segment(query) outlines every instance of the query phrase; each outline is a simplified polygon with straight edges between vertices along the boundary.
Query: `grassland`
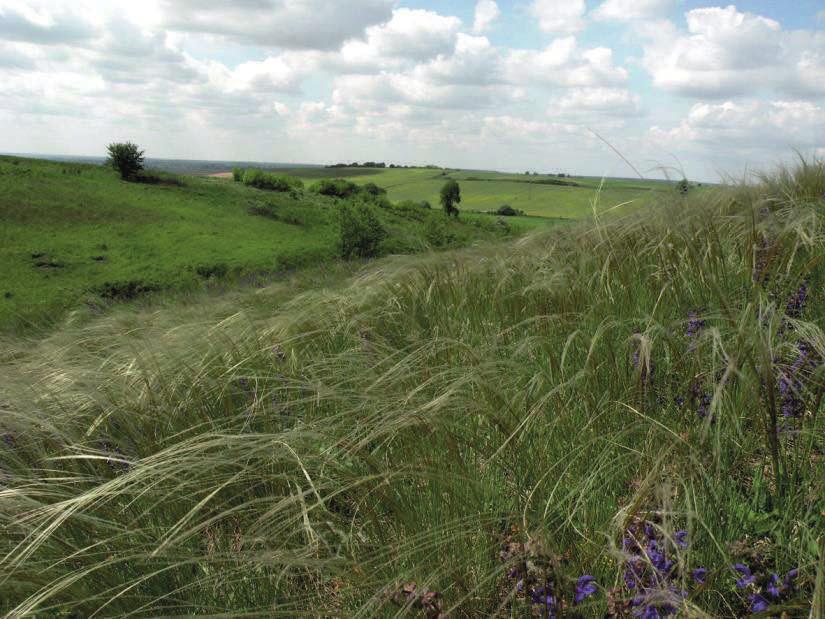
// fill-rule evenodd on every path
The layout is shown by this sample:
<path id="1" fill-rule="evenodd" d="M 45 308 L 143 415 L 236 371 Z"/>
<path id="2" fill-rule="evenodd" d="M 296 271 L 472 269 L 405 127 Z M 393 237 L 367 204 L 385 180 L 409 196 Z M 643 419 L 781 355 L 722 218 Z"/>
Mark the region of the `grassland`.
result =
<path id="1" fill-rule="evenodd" d="M 0 610 L 12 616 L 210 616 L 713 617 L 773 616 L 820 617 L 825 613 L 825 332 L 825 165 L 778 173 L 757 185 L 657 197 L 655 208 L 544 231 L 508 243 L 380 260 L 353 274 L 354 265 L 337 265 L 335 273 L 297 272 L 292 282 L 163 308 L 124 308 L 37 340 L 7 338 L 0 380 L 2 416 L 0 515 Z"/>
<path id="2" fill-rule="evenodd" d="M 296 195 L 262 191 L 217 179 L 190 177 L 165 177 L 166 181 L 153 185 L 121 182 L 113 171 L 99 166 L 0 157 L 0 312 L 0 330 L 42 327 L 62 320 L 69 309 L 102 307 L 110 300 L 126 300 L 149 292 L 191 290 L 200 287 L 205 280 L 225 279 L 250 280 L 338 257 L 336 201 L 307 191 Z M 386 208 L 377 210 L 389 234 L 381 253 L 418 252 L 430 245 L 424 235 L 428 220 L 441 217 L 438 211 L 410 218 L 409 213 Z M 502 236 L 488 219 L 447 223 L 454 246 Z M 523 227 L 536 225 L 527 218 Z"/>
<path id="3" fill-rule="evenodd" d="M 374 183 L 388 190 L 391 200 L 426 200 L 438 206 L 440 189 L 449 178 L 459 181 L 462 192 L 462 211 L 493 212 L 505 203 L 532 216 L 551 218 L 583 219 L 592 216 L 594 202 L 601 210 L 624 204 L 629 210 L 655 201 L 655 195 L 672 193 L 672 185 L 659 181 L 559 177 L 544 175 L 532 176 L 489 172 L 428 169 L 420 168 L 398 169 L 333 168 L 287 169 L 283 172 L 302 178 L 311 179 L 333 176 L 350 178 L 355 183 Z M 559 182 L 574 184 L 570 186 L 554 184 Z"/>

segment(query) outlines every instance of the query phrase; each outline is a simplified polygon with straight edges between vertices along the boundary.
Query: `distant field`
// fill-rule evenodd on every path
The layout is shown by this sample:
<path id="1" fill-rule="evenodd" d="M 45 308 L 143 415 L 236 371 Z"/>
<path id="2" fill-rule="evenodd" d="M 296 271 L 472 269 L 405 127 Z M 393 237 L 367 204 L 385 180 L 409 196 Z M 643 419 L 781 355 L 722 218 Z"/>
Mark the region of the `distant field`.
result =
<path id="1" fill-rule="evenodd" d="M 560 178 L 545 175 L 531 176 L 491 172 L 420 169 L 313 168 L 309 169 L 293 168 L 282 172 L 307 179 L 330 177 L 350 178 L 357 183 L 374 183 L 388 190 L 391 200 L 427 200 L 437 207 L 441 187 L 448 178 L 458 180 L 462 188 L 462 211 L 491 211 L 507 203 L 531 216 L 578 219 L 591 215 L 595 200 L 601 212 L 621 204 L 637 207 L 649 201 L 654 193 L 672 191 L 672 186 L 666 182 L 618 179 Z M 576 187 L 551 184 L 559 181 L 575 183 Z"/>
<path id="2" fill-rule="evenodd" d="M 62 318 L 66 310 L 111 300 L 129 300 L 153 291 L 185 290 L 208 279 L 247 278 L 338 258 L 337 214 L 334 200 L 306 191 L 295 199 L 283 193 L 261 191 L 222 179 L 183 177 L 182 185 L 168 184 L 147 185 L 120 181 L 112 170 L 93 165 L 0 157 L 0 331 L 31 325 L 43 325 Z M 376 209 L 390 235 L 383 245 L 382 253 L 405 253 L 426 248 L 425 228 L 430 218 L 445 221 L 442 212 L 435 210 L 411 215 L 391 209 Z M 498 238 L 505 229 L 490 218 L 483 221 L 470 217 L 458 222 L 446 223 L 451 232 L 447 243 L 461 245 L 475 239 Z M 547 221 L 516 217 L 522 230 L 544 225 Z M 252 213 L 263 206 L 267 216 Z"/>

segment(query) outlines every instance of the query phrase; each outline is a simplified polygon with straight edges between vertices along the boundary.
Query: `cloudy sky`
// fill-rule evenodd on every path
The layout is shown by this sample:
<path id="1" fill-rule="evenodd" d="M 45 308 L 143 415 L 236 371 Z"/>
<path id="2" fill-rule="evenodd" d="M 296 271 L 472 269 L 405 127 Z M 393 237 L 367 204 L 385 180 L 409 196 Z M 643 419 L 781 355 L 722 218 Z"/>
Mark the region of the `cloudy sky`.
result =
<path id="1" fill-rule="evenodd" d="M 0 0 L 0 152 L 100 155 L 109 141 L 132 139 L 155 157 L 321 163 L 367 159 L 493 169 L 628 175 L 632 172 L 593 132 L 597 133 L 650 176 L 657 166 L 679 168 L 700 181 L 772 165 L 796 150 L 825 157 L 825 4 L 820 0 L 744 0 L 735 5 L 710 4 L 705 0 L 134 0 Z"/>

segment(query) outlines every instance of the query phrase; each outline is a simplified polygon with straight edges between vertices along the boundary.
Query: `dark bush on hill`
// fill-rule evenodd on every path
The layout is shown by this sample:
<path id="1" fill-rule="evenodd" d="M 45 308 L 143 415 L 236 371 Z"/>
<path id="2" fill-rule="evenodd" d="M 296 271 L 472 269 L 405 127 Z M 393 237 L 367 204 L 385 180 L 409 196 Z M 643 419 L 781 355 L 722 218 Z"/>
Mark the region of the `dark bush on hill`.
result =
<path id="1" fill-rule="evenodd" d="M 288 192 L 303 189 L 303 183 L 300 179 L 284 176 L 277 176 L 258 169 L 249 169 L 244 173 L 243 182 L 245 185 L 254 187 L 259 189 L 282 192 Z"/>
<path id="2" fill-rule="evenodd" d="M 237 168 L 233 168 L 232 173 L 233 180 L 236 182 L 242 182 L 245 173 L 244 169 L 235 167 Z"/>
<path id="3" fill-rule="evenodd" d="M 509 205 L 505 204 L 498 209 L 495 213 L 500 216 L 512 217 L 513 216 L 520 216 L 525 215 L 523 211 L 516 209 Z"/>
<path id="4" fill-rule="evenodd" d="M 344 203 L 339 207 L 340 245 L 341 256 L 346 259 L 355 257 L 362 258 L 375 257 L 378 253 L 380 244 L 387 236 L 387 232 L 381 224 L 372 207 L 366 204 L 351 205 Z"/>
<path id="5" fill-rule="evenodd" d="M 316 183 L 311 187 L 311 191 L 324 195 L 332 197 L 344 198 L 348 198 L 358 194 L 360 189 L 358 185 L 349 181 L 342 179 L 322 179 Z"/>

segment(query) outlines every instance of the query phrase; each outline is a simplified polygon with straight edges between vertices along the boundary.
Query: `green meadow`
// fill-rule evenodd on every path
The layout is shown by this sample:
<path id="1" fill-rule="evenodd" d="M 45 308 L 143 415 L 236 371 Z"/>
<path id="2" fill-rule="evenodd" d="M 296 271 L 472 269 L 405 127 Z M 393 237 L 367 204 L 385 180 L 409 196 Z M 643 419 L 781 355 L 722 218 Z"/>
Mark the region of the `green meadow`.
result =
<path id="1" fill-rule="evenodd" d="M 589 188 L 522 184 L 516 177 L 449 171 L 466 192 L 459 221 L 397 201 L 428 199 L 444 179 L 439 170 L 405 170 L 349 177 L 361 184 L 386 182 L 389 199 L 367 205 L 389 232 L 375 259 L 338 260 L 336 213 L 355 205 L 312 192 L 266 193 L 229 180 L 185 178 L 149 186 L 122 182 L 105 169 L 2 159 L 2 254 L 6 322 L 42 300 L 49 312 L 70 311 L 89 294 L 99 304 L 105 281 L 157 282 L 161 288 L 141 302 L 111 303 L 33 333 L 18 329 L 0 334 L 0 614 L 15 617 L 588 617 L 824 617 L 825 609 L 825 164 L 813 161 L 740 185 L 676 191 L 666 185 L 586 180 Z M 528 229 L 475 213 L 487 186 L 492 206 L 525 188 L 534 214 L 542 208 L 529 191 L 543 192 L 549 212 L 579 221 Z M 242 273 L 269 272 L 247 286 Z"/>
<path id="2" fill-rule="evenodd" d="M 292 169 L 285 172 L 298 177 L 308 179 L 329 176 L 348 178 L 357 183 L 374 183 L 386 189 L 391 200 L 426 200 L 437 206 L 441 187 L 449 178 L 459 181 L 462 191 L 462 209 L 481 212 L 494 211 L 503 205 L 507 204 L 534 217 L 579 219 L 591 217 L 595 203 L 597 210 L 622 205 L 630 209 L 648 203 L 658 194 L 672 192 L 672 185 L 662 181 L 589 178 L 497 173 L 493 172 L 445 170 L 426 168 L 367 169 L 363 168 L 328 168 L 323 169 Z"/>

